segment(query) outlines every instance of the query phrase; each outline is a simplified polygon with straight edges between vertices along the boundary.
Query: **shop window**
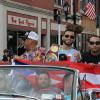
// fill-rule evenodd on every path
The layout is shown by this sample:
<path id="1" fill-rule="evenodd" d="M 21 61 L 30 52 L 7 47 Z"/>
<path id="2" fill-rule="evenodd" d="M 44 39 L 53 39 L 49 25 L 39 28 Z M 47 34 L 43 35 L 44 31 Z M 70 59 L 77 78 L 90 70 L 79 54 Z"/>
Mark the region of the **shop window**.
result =
<path id="1" fill-rule="evenodd" d="M 45 42 L 46 40 L 46 35 L 41 35 L 41 46 L 45 48 L 46 48 L 47 43 Z"/>
<path id="2" fill-rule="evenodd" d="M 50 45 L 54 44 L 58 44 L 58 35 L 51 35 L 50 38 Z M 60 40 L 61 40 L 60 42 L 62 46 L 62 44 L 62 35 Z"/>
<path id="3" fill-rule="evenodd" d="M 51 35 L 50 38 L 50 45 L 55 44 L 59 43 L 58 42 L 58 36 L 56 35 Z"/>
<path id="4" fill-rule="evenodd" d="M 24 42 L 25 38 L 25 32 L 21 32 L 13 31 L 8 31 L 7 40 L 7 48 L 10 50 L 12 50 L 13 54 L 18 54 L 19 40 L 23 40 Z"/>
<path id="5" fill-rule="evenodd" d="M 17 44 L 16 40 L 17 42 L 17 33 L 16 35 L 15 31 L 8 31 L 7 42 L 7 47 L 10 51 L 11 49 L 13 53 L 16 54 L 17 50 L 16 46 Z"/>

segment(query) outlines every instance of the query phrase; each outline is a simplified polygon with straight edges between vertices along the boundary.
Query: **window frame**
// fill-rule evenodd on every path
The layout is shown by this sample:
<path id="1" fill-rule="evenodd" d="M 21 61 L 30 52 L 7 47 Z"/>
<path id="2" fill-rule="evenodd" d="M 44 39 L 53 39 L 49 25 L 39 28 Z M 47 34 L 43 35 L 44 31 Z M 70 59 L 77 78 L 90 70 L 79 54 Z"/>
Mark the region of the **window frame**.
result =
<path id="1" fill-rule="evenodd" d="M 55 5 L 62 6 L 63 6 L 64 2 L 64 0 L 56 0 L 54 1 Z"/>

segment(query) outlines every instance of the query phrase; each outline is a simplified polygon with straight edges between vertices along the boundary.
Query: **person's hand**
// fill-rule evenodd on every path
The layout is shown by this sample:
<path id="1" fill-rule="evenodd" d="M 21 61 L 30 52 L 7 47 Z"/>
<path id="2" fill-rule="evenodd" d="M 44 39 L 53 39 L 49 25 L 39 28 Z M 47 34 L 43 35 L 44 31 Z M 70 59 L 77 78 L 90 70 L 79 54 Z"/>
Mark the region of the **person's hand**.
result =
<path id="1" fill-rule="evenodd" d="M 94 67 L 95 67 L 96 64 L 94 63 L 89 63 L 85 62 L 83 63 L 88 64 Z"/>
<path id="2" fill-rule="evenodd" d="M 87 63 L 93 66 L 95 66 L 95 64 L 93 63 Z"/>
<path id="3" fill-rule="evenodd" d="M 23 59 L 23 56 L 18 56 L 16 55 L 12 58 L 17 59 Z"/>
<path id="4" fill-rule="evenodd" d="M 78 63 L 79 62 L 81 61 L 81 57 L 80 53 L 76 52 L 74 53 L 74 57 L 76 57 Z"/>

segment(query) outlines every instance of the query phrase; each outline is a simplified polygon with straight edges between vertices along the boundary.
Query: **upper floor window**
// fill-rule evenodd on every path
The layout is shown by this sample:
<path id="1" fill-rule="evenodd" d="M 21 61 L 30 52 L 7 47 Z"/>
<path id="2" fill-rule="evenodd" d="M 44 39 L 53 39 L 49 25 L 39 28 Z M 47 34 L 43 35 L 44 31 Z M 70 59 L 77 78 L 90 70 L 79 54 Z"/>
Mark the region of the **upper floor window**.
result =
<path id="1" fill-rule="evenodd" d="M 64 4 L 64 0 L 54 0 L 55 4 L 61 6 Z"/>
<path id="2" fill-rule="evenodd" d="M 83 11 L 84 11 L 85 7 L 88 2 L 88 0 L 80 0 L 80 10 Z"/>

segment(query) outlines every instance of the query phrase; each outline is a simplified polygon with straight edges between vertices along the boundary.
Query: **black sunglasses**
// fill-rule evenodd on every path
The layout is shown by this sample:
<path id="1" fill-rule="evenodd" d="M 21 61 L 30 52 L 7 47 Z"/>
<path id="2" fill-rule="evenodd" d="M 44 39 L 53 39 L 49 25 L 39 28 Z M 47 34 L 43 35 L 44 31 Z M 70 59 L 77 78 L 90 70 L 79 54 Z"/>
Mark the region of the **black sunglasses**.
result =
<path id="1" fill-rule="evenodd" d="M 69 35 L 68 35 L 63 35 L 67 38 L 71 37 L 69 38 L 73 39 L 75 38 L 75 36 Z"/>
<path id="2" fill-rule="evenodd" d="M 88 42 L 91 44 L 89 45 L 95 45 L 93 44 L 97 45 L 100 45 L 100 42 L 98 41 L 94 42 L 92 41 Z"/>

